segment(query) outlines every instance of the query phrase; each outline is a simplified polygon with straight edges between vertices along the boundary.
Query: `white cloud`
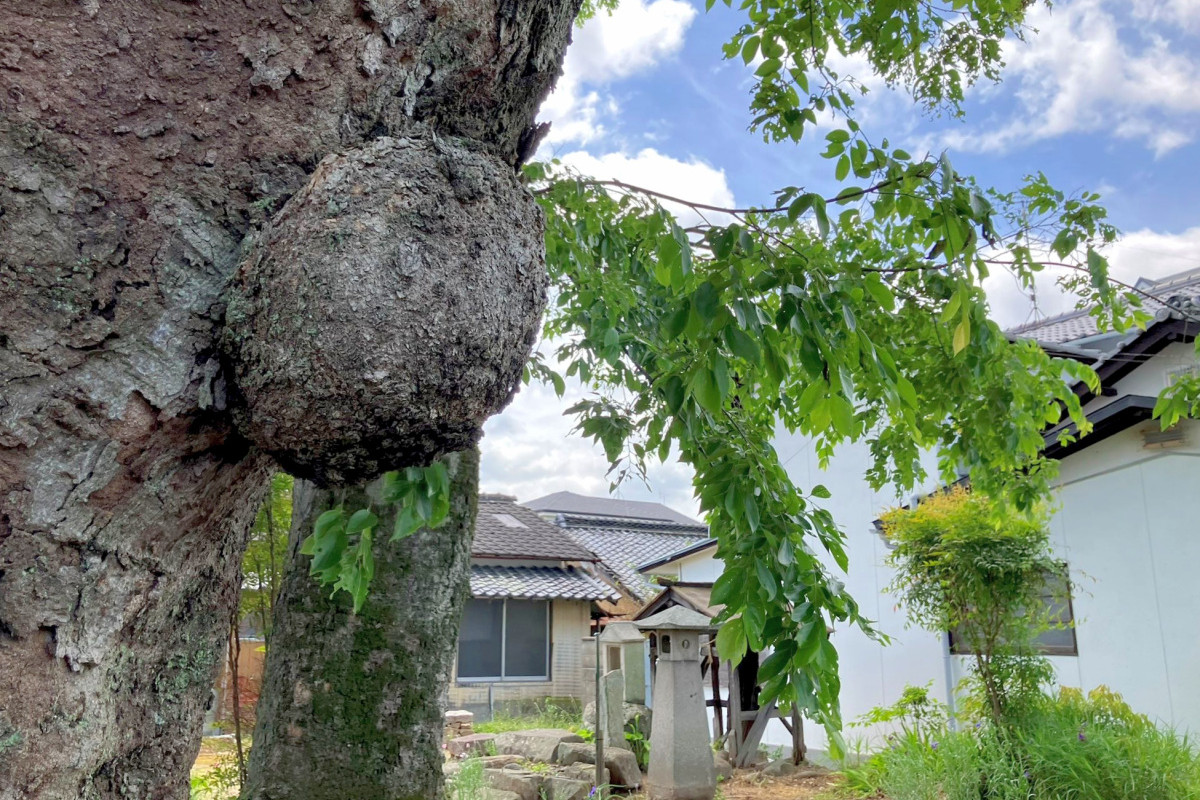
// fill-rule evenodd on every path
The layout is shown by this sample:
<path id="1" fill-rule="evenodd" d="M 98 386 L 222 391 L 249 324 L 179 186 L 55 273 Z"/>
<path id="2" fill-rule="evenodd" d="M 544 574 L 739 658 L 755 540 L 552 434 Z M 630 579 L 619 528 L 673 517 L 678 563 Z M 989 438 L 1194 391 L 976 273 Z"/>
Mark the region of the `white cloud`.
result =
<path id="1" fill-rule="evenodd" d="M 577 380 L 568 380 L 566 397 L 560 400 L 551 388 L 538 384 L 523 387 L 508 409 L 488 421 L 481 445 L 481 491 L 508 493 L 526 501 L 557 491 L 572 491 L 587 495 L 603 496 L 609 493 L 608 463 L 601 447 L 571 432 L 575 421 L 564 415 L 564 410 L 587 395 Z M 625 499 L 658 501 L 689 515 L 698 516 L 698 505 L 692 494 L 692 470 L 676 461 L 652 466 L 648 472 L 649 486 L 636 479 L 625 481 L 614 494 Z"/>
<path id="2" fill-rule="evenodd" d="M 1075 132 L 1107 131 L 1120 138 L 1140 141 L 1160 156 L 1192 140 L 1190 119 L 1200 110 L 1200 64 L 1178 50 L 1163 36 L 1120 22 L 1103 0 L 1075 0 L 1054 5 L 1053 10 L 1039 5 L 1029 13 L 1028 23 L 1039 31 L 1023 42 L 1013 40 L 1005 45 L 1005 81 L 1016 86 L 1017 109 L 1012 120 L 983 132 L 953 131 L 943 136 L 944 144 L 959 150 L 1002 151 L 1031 142 Z M 1199 3 L 1179 1 L 1180 14 L 1199 7 Z M 1122 2 L 1113 7 L 1128 9 Z"/>
<path id="3" fill-rule="evenodd" d="M 1133 0 L 1133 13 L 1135 18 L 1151 22 L 1178 25 L 1191 29 L 1200 28 L 1200 0 Z"/>
<path id="4" fill-rule="evenodd" d="M 1130 232 L 1105 252 L 1109 260 L 1111 278 L 1132 285 L 1140 278 L 1158 279 L 1200 266 L 1200 225 L 1177 233 L 1167 233 L 1144 229 Z M 1062 269 L 1050 269 L 1037 277 L 1036 313 L 1033 300 L 1007 272 L 995 272 L 985 283 L 994 318 L 1005 328 L 1031 321 L 1035 314 L 1046 317 L 1072 310 L 1075 305 L 1074 298 L 1065 294 L 1054 282 L 1064 273 Z"/>
<path id="5" fill-rule="evenodd" d="M 727 208 L 735 206 L 734 195 L 728 184 L 725 172 L 694 158 L 684 161 L 663 154 L 652 148 L 644 148 L 633 156 L 621 153 L 610 153 L 598 156 L 582 151 L 571 152 L 561 157 L 563 162 L 581 173 L 600 179 L 614 179 L 695 202 Z M 702 222 L 701 216 L 693 209 L 670 203 L 663 203 L 686 227 Z M 705 212 L 705 218 L 714 223 L 725 221 L 723 215 Z"/>
<path id="6" fill-rule="evenodd" d="M 624 0 L 611 15 L 602 11 L 577 31 L 564 59 L 564 71 L 555 90 L 542 106 L 542 117 L 553 124 L 545 143 L 551 145 L 569 142 L 585 145 L 606 133 L 601 117 L 615 115 L 618 109 L 613 98 L 599 91 L 607 85 L 651 68 L 681 50 L 686 32 L 696 15 L 696 8 L 682 0 Z"/>

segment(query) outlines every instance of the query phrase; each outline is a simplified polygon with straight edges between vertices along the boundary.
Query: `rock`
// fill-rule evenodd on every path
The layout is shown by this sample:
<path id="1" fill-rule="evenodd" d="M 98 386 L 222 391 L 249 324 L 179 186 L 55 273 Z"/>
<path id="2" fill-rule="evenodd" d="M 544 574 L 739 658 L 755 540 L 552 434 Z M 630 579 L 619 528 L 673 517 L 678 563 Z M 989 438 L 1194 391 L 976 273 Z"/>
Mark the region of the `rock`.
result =
<path id="1" fill-rule="evenodd" d="M 484 756 L 480 759 L 485 768 L 502 768 L 525 761 L 521 756 L 509 754 L 500 754 L 498 755 Z"/>
<path id="2" fill-rule="evenodd" d="M 613 785 L 635 788 L 640 787 L 642 777 L 636 758 L 631 751 L 620 749 L 611 749 L 606 747 L 604 755 L 605 766 L 611 775 L 610 780 Z M 568 765 L 584 763 L 595 764 L 595 748 L 593 744 L 571 743 L 559 744 L 556 756 L 557 764 Z"/>
<path id="3" fill-rule="evenodd" d="M 530 771 L 509 766 L 501 769 L 484 769 L 484 778 L 491 788 L 515 794 L 522 800 L 541 800 L 544 776 Z"/>
<path id="4" fill-rule="evenodd" d="M 506 791 L 488 787 L 484 787 L 482 791 L 482 796 L 477 800 L 522 800 L 521 796 L 514 792 Z M 471 798 L 464 798 L 461 800 L 475 800 Z"/>
<path id="5" fill-rule="evenodd" d="M 805 764 L 799 767 L 792 777 L 801 778 L 812 778 L 828 776 L 832 772 L 828 769 L 814 764 Z"/>
<path id="6" fill-rule="evenodd" d="M 531 729 L 502 733 L 495 738 L 496 753 L 519 755 L 530 761 L 546 763 L 554 763 L 557 748 L 562 743 L 583 743 L 583 738 L 567 730 L 557 729 Z"/>
<path id="7" fill-rule="evenodd" d="M 790 758 L 781 758 L 771 761 L 761 769 L 761 773 L 768 776 L 777 777 L 792 775 L 797 772 L 797 767 L 792 762 Z"/>
<path id="8" fill-rule="evenodd" d="M 582 781 L 560 776 L 552 776 L 545 782 L 544 793 L 547 800 L 586 800 L 593 785 L 591 781 Z"/>
<path id="9" fill-rule="evenodd" d="M 717 758 L 713 761 L 718 781 L 727 781 L 731 779 L 733 774 L 733 769 L 728 760 Z"/>
<path id="10" fill-rule="evenodd" d="M 631 788 L 638 788 L 642 782 L 642 775 L 636 758 L 631 751 L 619 749 L 615 750 L 605 749 L 605 767 L 611 772 L 611 783 L 616 786 L 621 786 Z"/>
<path id="11" fill-rule="evenodd" d="M 467 754 L 474 753 L 484 756 L 493 750 L 496 736 L 492 734 L 472 734 L 449 740 L 445 745 L 452 756 L 459 757 Z"/>
<path id="12" fill-rule="evenodd" d="M 580 762 L 560 767 L 559 774 L 564 777 L 587 782 L 591 786 L 596 785 L 595 778 L 595 770 L 594 763 Z M 607 768 L 603 768 L 600 780 L 601 784 L 610 784 L 610 774 Z"/>

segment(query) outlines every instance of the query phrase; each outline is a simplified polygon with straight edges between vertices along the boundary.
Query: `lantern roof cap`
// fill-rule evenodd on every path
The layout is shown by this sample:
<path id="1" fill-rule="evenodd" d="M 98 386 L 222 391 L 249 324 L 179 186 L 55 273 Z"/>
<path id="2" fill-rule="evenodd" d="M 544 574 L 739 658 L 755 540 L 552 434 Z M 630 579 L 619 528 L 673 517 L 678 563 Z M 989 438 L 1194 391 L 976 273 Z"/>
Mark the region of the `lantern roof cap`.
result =
<path id="1" fill-rule="evenodd" d="M 635 623 L 627 621 L 616 621 L 608 623 L 598 638 L 605 644 L 616 644 L 639 643 L 644 642 L 644 637 Z"/>
<path id="2" fill-rule="evenodd" d="M 716 627 L 710 618 L 684 606 L 677 605 L 643 619 L 638 620 L 634 623 L 642 630 L 681 630 L 704 631 L 712 630 Z"/>

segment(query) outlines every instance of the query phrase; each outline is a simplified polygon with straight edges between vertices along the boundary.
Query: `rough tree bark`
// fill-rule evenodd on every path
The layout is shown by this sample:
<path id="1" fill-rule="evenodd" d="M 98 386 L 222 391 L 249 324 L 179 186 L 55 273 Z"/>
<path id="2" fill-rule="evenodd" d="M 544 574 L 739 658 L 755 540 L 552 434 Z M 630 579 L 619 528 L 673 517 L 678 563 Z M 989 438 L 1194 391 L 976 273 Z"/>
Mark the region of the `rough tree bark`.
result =
<path id="1" fill-rule="evenodd" d="M 527 247 L 537 222 L 515 211 L 507 225 L 430 226 L 429 236 L 464 240 L 438 251 L 437 262 L 419 258 L 432 241 L 417 234 L 425 190 L 446 199 L 457 222 L 504 196 L 521 205 L 510 175 L 538 105 L 558 73 L 576 4 L 547 0 L 25 0 L 0 3 L 0 798 L 182 798 L 221 644 L 240 555 L 272 455 L 316 481 L 366 477 L 389 463 L 469 443 L 482 420 L 508 399 L 521 345 L 537 327 L 541 262 Z M 509 316 L 482 320 L 504 333 L 491 348 L 453 325 L 448 285 L 465 285 Z M 398 296 L 421 270 L 444 270 L 445 283 L 426 280 L 413 296 L 393 298 L 417 332 L 378 312 L 383 294 L 348 299 L 346 276 L 360 266 L 373 293 L 394 275 Z M 387 391 L 405 380 L 417 387 L 405 406 L 443 410 L 429 401 L 463 380 L 474 393 L 430 425 L 387 402 Z M 297 407 L 328 400 L 347 415 L 332 427 L 293 431 Z M 407 189 L 385 194 L 370 178 L 372 157 L 392 177 L 408 176 L 402 152 L 421 152 Z M 415 345 L 453 356 L 405 373 Z M 324 224 L 314 213 L 327 208 L 329 236 L 297 239 L 305 225 Z M 230 295 L 242 309 L 233 333 L 222 332 Z M 469 279 L 474 253 L 484 253 L 487 283 Z M 362 188 L 389 210 L 381 217 L 355 199 Z M 479 161 L 464 178 L 452 168 L 461 152 Z M 272 322 L 292 313 L 309 324 L 298 330 Z M 281 373 L 293 345 L 305 367 Z M 358 262 L 338 248 L 351 241 L 366 249 Z M 359 183 L 338 182 L 348 164 L 358 170 Z M 327 354 L 319 342 L 332 331 L 338 346 Z M 310 308 L 332 298 L 328 315 Z M 384 236 L 362 233 L 377 223 Z"/>
<path id="2" fill-rule="evenodd" d="M 340 490 L 316 490 L 308 482 L 298 482 L 284 587 L 278 603 L 249 766 L 249 779 L 242 796 L 248 800 L 403 800 L 441 796 L 442 696 L 450 676 L 457 640 L 458 625 L 467 591 L 479 465 L 477 451 L 471 450 L 447 458 L 452 484 L 452 507 L 446 523 L 436 531 L 423 530 L 396 544 L 387 541 L 395 513 L 382 515 L 375 547 L 375 577 L 365 606 L 355 615 L 345 592 L 333 597 L 307 574 L 310 557 L 298 553 L 317 516 L 343 499 Z M 348 493 L 347 502 L 365 504 L 369 494 L 359 489 Z"/>

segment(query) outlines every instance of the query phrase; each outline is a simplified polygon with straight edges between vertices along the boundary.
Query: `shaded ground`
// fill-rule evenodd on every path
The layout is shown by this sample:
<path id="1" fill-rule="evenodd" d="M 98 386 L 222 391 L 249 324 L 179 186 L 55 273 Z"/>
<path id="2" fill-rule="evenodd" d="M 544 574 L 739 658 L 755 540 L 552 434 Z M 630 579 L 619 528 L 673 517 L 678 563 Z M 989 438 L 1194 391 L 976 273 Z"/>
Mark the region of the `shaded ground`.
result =
<path id="1" fill-rule="evenodd" d="M 717 797 L 727 800 L 816 800 L 828 795 L 835 784 L 835 774 L 810 775 L 803 771 L 795 775 L 779 777 L 769 777 L 753 770 L 737 770 L 731 780 L 719 784 Z M 646 796 L 641 793 L 626 796 L 630 800 L 645 800 Z"/>

